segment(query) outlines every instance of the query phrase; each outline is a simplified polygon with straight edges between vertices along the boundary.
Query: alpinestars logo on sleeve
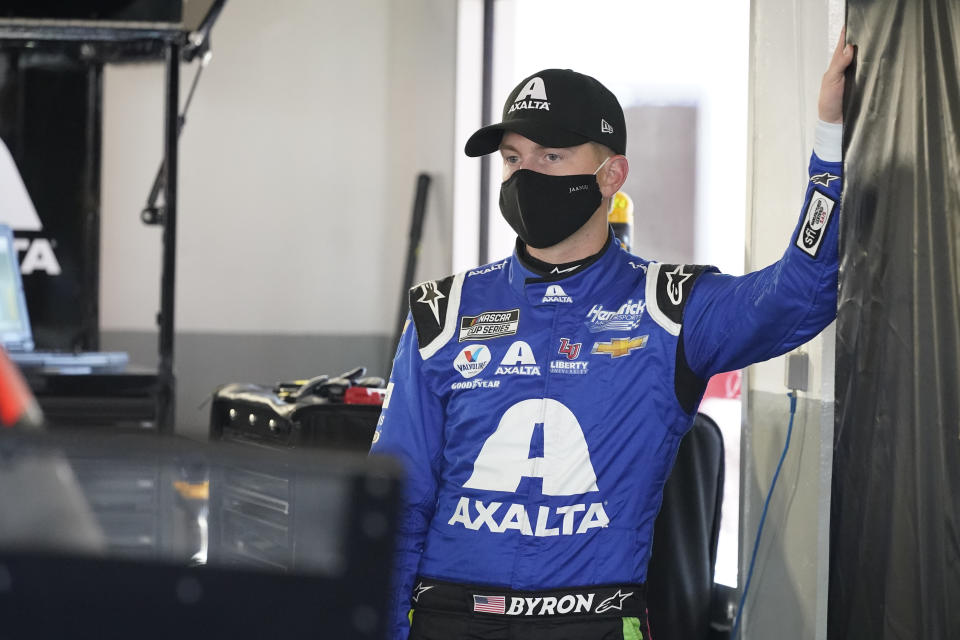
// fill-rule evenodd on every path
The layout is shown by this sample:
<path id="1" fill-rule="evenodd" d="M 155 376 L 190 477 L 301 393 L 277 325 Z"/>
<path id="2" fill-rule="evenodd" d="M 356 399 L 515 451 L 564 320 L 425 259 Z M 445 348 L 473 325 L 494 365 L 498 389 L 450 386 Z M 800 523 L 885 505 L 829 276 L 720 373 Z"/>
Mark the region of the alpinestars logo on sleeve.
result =
<path id="1" fill-rule="evenodd" d="M 438 301 L 446 296 L 437 289 L 436 283 L 431 280 L 420 285 L 421 291 L 421 296 L 418 301 L 429 306 L 438 324 L 440 324 Z"/>
<path id="2" fill-rule="evenodd" d="M 675 305 L 680 305 L 683 299 L 683 285 L 693 274 L 684 272 L 684 265 L 679 265 L 672 271 L 666 273 L 667 279 L 667 292 L 671 303 Z"/>
<path id="3" fill-rule="evenodd" d="M 812 184 L 820 185 L 828 188 L 833 180 L 840 180 L 839 176 L 834 175 L 827 172 L 819 174 L 811 176 L 810 181 Z"/>

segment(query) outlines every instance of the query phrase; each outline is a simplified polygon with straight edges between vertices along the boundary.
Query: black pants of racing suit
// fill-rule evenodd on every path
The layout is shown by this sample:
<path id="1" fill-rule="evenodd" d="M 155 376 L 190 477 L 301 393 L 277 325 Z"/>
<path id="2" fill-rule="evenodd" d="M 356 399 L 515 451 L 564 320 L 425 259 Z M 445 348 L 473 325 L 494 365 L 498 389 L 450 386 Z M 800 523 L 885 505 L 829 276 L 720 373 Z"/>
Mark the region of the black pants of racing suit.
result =
<path id="1" fill-rule="evenodd" d="M 644 585 L 612 585 L 530 592 L 444 582 L 420 577 L 415 586 L 411 604 L 413 609 L 410 640 L 650 640 Z"/>

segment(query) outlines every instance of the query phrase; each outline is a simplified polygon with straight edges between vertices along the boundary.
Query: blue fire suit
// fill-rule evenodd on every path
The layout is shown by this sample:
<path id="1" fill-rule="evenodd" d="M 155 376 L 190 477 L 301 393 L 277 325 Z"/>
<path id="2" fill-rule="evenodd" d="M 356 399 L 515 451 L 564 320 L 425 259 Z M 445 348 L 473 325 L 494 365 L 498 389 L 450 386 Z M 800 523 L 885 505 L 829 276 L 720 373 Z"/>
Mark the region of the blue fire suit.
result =
<path id="1" fill-rule="evenodd" d="M 395 565 L 392 638 L 406 638 L 411 594 L 417 575 L 439 580 L 526 590 L 644 582 L 661 495 L 682 436 L 690 428 L 709 376 L 781 355 L 814 337 L 835 318 L 838 280 L 837 233 L 842 164 L 822 161 L 814 153 L 801 217 L 782 259 L 764 269 L 738 277 L 720 274 L 712 267 L 661 264 L 630 255 L 611 237 L 604 252 L 592 265 L 569 276 L 543 277 L 526 269 L 516 256 L 447 278 L 418 285 L 410 291 L 411 315 L 396 353 L 388 393 L 370 453 L 395 455 L 406 466 L 408 480 Z"/>

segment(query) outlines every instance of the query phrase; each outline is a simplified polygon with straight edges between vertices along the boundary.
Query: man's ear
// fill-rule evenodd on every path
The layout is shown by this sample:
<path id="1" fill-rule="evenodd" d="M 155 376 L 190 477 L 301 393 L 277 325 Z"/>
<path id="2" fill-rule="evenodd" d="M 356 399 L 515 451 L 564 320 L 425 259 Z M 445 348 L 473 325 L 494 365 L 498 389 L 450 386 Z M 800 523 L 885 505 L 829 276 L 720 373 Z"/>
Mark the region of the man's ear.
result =
<path id="1" fill-rule="evenodd" d="M 629 164 L 627 158 L 622 155 L 615 155 L 610 157 L 605 165 L 598 174 L 598 181 L 603 198 L 612 198 L 621 188 L 625 182 L 629 171 Z"/>

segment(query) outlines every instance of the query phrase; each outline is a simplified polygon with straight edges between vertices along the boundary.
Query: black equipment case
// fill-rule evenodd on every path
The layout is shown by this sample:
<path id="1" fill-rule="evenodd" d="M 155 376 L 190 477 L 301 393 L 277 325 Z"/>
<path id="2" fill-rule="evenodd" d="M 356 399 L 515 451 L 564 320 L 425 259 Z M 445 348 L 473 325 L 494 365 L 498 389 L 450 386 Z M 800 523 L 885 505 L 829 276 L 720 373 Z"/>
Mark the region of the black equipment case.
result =
<path id="1" fill-rule="evenodd" d="M 362 377 L 366 369 L 359 367 L 336 377 L 320 376 L 312 379 L 281 383 L 271 387 L 253 384 L 235 383 L 222 386 L 213 394 L 209 434 L 210 440 L 224 440 L 280 448 L 316 447 L 360 451 L 368 451 L 377 424 L 385 391 L 383 378 Z"/>

